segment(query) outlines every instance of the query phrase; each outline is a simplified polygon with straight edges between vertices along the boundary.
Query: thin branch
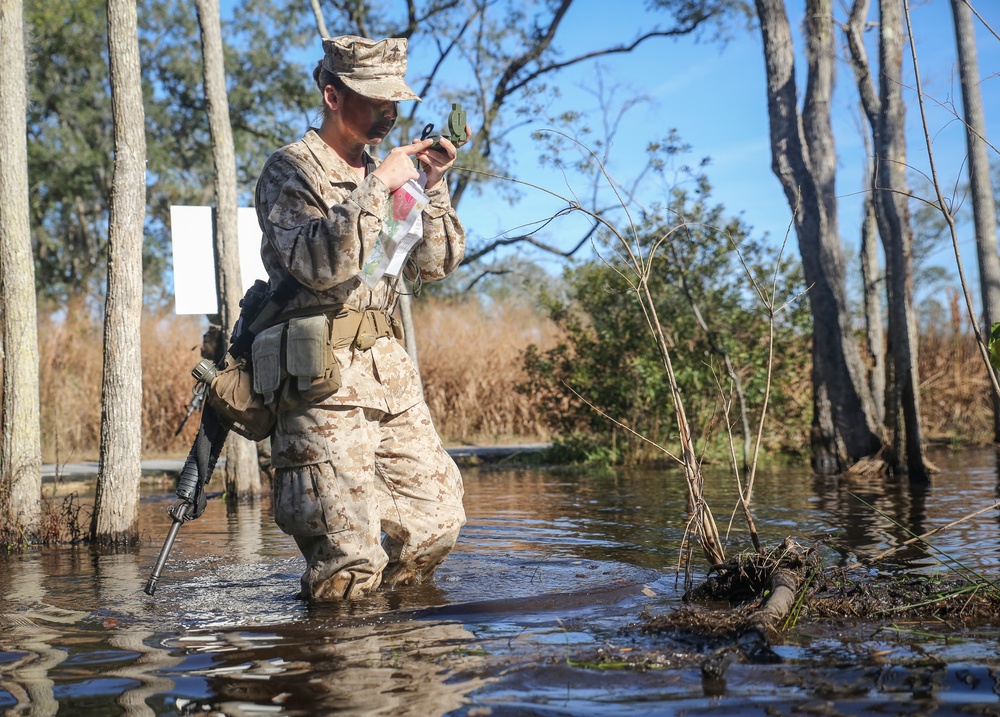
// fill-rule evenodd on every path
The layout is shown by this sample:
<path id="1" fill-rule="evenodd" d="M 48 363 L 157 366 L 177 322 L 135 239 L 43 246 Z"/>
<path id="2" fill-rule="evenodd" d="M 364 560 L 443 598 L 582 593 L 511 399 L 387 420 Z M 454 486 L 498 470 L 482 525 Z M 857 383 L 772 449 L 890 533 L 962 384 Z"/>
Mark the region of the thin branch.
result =
<path id="1" fill-rule="evenodd" d="M 577 397 L 582 402 L 602 417 L 644 442 L 654 447 L 670 458 L 678 463 L 683 465 L 684 461 L 662 446 L 639 433 L 630 427 L 606 413 L 592 403 L 564 381 L 561 381 L 562 385 Z"/>
<path id="2" fill-rule="evenodd" d="M 489 269 L 481 271 L 471 282 L 469 282 L 463 290 L 466 293 L 470 292 L 479 282 L 489 276 L 502 276 L 511 273 L 511 270 L 507 269 Z"/>
<path id="3" fill-rule="evenodd" d="M 631 43 L 589 52 L 564 61 L 547 65 L 527 75 L 519 81 L 506 88 L 505 94 L 512 94 L 525 86 L 542 75 L 568 67 L 598 57 L 631 52 L 642 43 L 649 39 L 656 37 L 671 37 L 689 34 L 710 16 L 706 14 L 693 21 L 689 26 L 662 31 L 653 31 L 641 36 Z"/>
<path id="4" fill-rule="evenodd" d="M 938 208 L 949 227 L 961 286 L 963 290 L 966 306 L 979 350 L 995 393 L 1000 396 L 1000 383 L 990 361 L 989 351 L 979 326 L 973 301 L 964 270 L 954 218 L 946 206 L 939 182 L 924 101 L 919 69 L 910 16 L 909 0 L 903 0 L 903 9 L 906 20 L 906 24 L 921 120 L 933 186 L 938 198 Z"/>
<path id="5" fill-rule="evenodd" d="M 320 35 L 321 39 L 331 37 L 325 23 L 321 8 L 318 0 L 308 0 L 313 13 L 318 31 Z"/>

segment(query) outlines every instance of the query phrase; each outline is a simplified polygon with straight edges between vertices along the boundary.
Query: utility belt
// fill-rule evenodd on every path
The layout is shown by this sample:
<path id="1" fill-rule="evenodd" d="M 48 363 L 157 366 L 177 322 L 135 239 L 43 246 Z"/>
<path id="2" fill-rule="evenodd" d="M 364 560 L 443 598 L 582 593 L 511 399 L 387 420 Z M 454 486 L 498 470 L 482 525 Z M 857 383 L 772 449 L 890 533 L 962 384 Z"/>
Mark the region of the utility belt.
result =
<path id="1" fill-rule="evenodd" d="M 192 374 L 207 387 L 206 397 L 225 425 L 251 440 L 261 440 L 272 433 L 279 413 L 306 404 L 320 403 L 342 387 L 340 369 L 334 351 L 352 346 L 362 351 L 368 350 L 382 337 L 403 338 L 402 327 L 385 311 L 360 309 L 352 306 L 337 305 L 306 308 L 284 314 L 281 322 L 260 331 L 253 339 L 250 355 L 237 358 L 228 353 L 220 367 L 206 360 L 201 361 Z"/>
<path id="2" fill-rule="evenodd" d="M 352 345 L 362 351 L 370 349 L 380 337 L 393 337 L 402 342 L 403 336 L 402 327 L 387 311 L 369 310 L 362 311 L 352 306 L 344 306 L 331 315 L 327 314 L 330 318 L 331 334 L 331 344 L 334 349 L 345 348 Z"/>
<path id="3" fill-rule="evenodd" d="M 339 389 L 342 385 L 339 365 L 333 350 L 352 347 L 362 351 L 369 350 L 381 337 L 394 337 L 402 341 L 402 326 L 385 310 L 364 310 L 346 305 L 305 308 L 286 314 L 282 322 L 260 332 L 253 341 L 252 356 L 253 388 L 263 399 L 266 405 L 275 406 L 280 410 L 304 403 L 318 403 Z"/>
<path id="4" fill-rule="evenodd" d="M 333 348 L 338 349 L 353 345 L 360 350 L 368 350 L 380 337 L 394 337 L 398 340 L 403 341 L 403 332 L 401 324 L 388 311 L 371 309 L 363 310 L 351 305 L 334 304 L 302 307 L 282 314 L 282 323 L 296 319 L 326 316 L 330 323 L 330 338 Z"/>

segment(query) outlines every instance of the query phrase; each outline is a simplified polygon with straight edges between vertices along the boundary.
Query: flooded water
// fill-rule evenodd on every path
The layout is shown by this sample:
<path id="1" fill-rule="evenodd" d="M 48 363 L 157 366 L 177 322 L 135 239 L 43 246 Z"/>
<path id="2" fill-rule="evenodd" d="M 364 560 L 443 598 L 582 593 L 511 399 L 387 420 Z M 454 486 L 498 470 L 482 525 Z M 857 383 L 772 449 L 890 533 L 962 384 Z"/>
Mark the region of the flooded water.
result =
<path id="1" fill-rule="evenodd" d="M 633 629 L 644 611 L 659 615 L 679 605 L 683 585 L 676 572 L 685 519 L 682 479 L 676 471 L 629 471 L 601 474 L 482 468 L 465 470 L 469 521 L 458 546 L 429 585 L 381 594 L 358 604 L 309 606 L 294 599 L 302 564 L 293 542 L 274 527 L 266 504 L 229 515 L 220 500 L 211 501 L 204 517 L 183 526 L 154 597 L 142 592 L 168 527 L 172 495 L 146 494 L 142 506 L 143 548 L 107 556 L 80 549 L 34 551 L 0 557 L 0 710 L 16 715 L 445 715 L 894 714 L 1000 714 L 1000 655 L 997 629 L 984 628 L 971 635 L 952 625 L 804 623 L 791 632 L 773 664 L 733 664 L 721 679 L 703 680 L 697 646 L 677 644 Z M 948 523 L 998 501 L 997 459 L 991 450 L 933 454 L 942 471 L 927 490 L 815 476 L 786 468 L 760 476 L 752 501 L 762 540 L 771 545 L 790 535 L 803 543 L 823 540 L 829 565 L 846 564 Z M 994 579 L 1000 559 L 1000 511 L 991 510 L 934 538 L 941 553 Z M 941 562 L 914 547 L 887 558 L 882 569 L 949 576 Z M 709 477 L 706 491 L 723 532 L 734 502 L 723 475 Z M 743 524 L 734 520 L 727 550 L 732 554 L 749 547 Z M 693 577 L 702 578 L 707 566 L 694 563 Z M 647 655 L 641 668 L 624 664 Z M 612 658 L 599 670 L 597 656 Z"/>

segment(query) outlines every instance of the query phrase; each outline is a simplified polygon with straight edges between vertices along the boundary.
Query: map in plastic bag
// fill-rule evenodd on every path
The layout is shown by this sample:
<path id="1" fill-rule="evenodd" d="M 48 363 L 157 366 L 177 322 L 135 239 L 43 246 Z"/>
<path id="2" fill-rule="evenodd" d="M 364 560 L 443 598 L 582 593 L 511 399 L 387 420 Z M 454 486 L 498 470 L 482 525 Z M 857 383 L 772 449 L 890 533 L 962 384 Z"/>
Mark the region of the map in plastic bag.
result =
<path id="1" fill-rule="evenodd" d="M 361 278 L 369 287 L 374 288 L 384 275 L 398 276 L 414 246 L 422 240 L 423 234 L 421 213 L 430 201 L 417 180 L 410 180 L 391 194 L 383 218 L 383 226 L 370 255 L 360 273 Z"/>

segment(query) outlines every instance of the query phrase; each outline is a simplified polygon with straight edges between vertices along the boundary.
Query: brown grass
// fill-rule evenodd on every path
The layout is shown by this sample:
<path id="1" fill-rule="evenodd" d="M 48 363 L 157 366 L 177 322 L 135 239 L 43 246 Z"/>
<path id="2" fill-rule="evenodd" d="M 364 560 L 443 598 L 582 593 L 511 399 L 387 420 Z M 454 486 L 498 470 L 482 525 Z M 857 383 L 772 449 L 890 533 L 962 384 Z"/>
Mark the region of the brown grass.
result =
<path id="1" fill-rule="evenodd" d="M 540 440 L 546 436 L 532 412 L 529 399 L 514 390 L 521 379 L 520 352 L 532 341 L 548 346 L 556 329 L 524 307 L 500 307 L 492 316 L 476 302 L 446 303 L 418 299 L 416 315 L 419 355 L 427 398 L 439 430 L 449 442 L 491 442 L 499 440 Z M 66 314 L 41 318 L 39 330 L 43 461 L 61 463 L 98 459 L 102 360 L 102 327 L 92 314 L 77 307 Z M 200 358 L 201 336 L 204 326 L 201 317 L 177 316 L 169 312 L 144 314 L 141 328 L 143 387 L 143 456 L 184 456 L 192 443 L 200 414 L 193 414 L 179 437 L 173 436 L 184 417 L 193 386 L 190 371 Z"/>
<path id="2" fill-rule="evenodd" d="M 45 316 L 40 321 L 39 332 L 40 354 L 40 397 L 43 457 L 44 462 L 63 463 L 97 459 L 99 447 L 103 340 L 101 323 L 88 312 L 71 310 L 64 316 Z M 191 445 L 197 426 L 197 417 L 191 420 L 180 437 L 173 437 L 190 402 L 193 383 L 189 371 L 199 359 L 201 329 L 199 317 L 179 317 L 168 313 L 154 314 L 146 312 L 143 317 L 141 329 L 143 386 L 143 456 L 183 455 Z"/>
<path id="3" fill-rule="evenodd" d="M 447 442 L 486 443 L 549 440 L 547 429 L 542 425 L 529 397 L 517 392 L 516 388 L 525 378 L 521 363 L 521 353 L 533 342 L 544 350 L 553 346 L 560 332 L 553 323 L 525 306 L 514 303 L 486 307 L 475 301 L 450 302 L 416 301 L 414 314 L 419 360 L 426 398 L 438 430 Z"/>
<path id="4" fill-rule="evenodd" d="M 421 298 L 414 302 L 419 355 L 425 394 L 437 427 L 446 442 L 483 444 L 551 439 L 527 396 L 515 389 L 524 380 L 520 355 L 529 343 L 538 343 L 543 350 L 558 341 L 559 329 L 529 308 L 515 303 L 485 307 L 477 301 L 448 301 Z M 78 306 L 62 315 L 42 317 L 39 323 L 43 460 L 58 463 L 97 459 L 99 445 L 102 329 L 99 322 Z M 989 383 L 971 332 L 956 311 L 951 317 L 920 337 L 921 404 L 926 439 L 956 443 L 988 443 L 992 437 Z M 180 436 L 174 436 L 190 401 L 193 382 L 189 372 L 198 360 L 203 326 L 201 317 L 179 317 L 168 312 L 144 315 L 142 327 L 143 381 L 143 455 L 149 457 L 185 455 L 197 429 L 198 413 L 191 417 Z M 801 431 L 809 427 L 788 425 L 787 431 Z M 801 397 L 808 407 L 809 396 Z"/>
<path id="5" fill-rule="evenodd" d="M 99 442 L 100 416 L 102 338 L 100 325 L 90 317 L 84 307 L 71 305 L 64 316 L 43 315 L 39 320 L 40 401 L 43 461 L 60 463 L 96 459 Z"/>
<path id="6" fill-rule="evenodd" d="M 959 306 L 957 292 L 951 295 L 950 320 L 930 325 L 920 337 L 919 346 L 920 397 L 925 440 L 938 442 L 986 444 L 992 441 L 993 436 L 991 399 L 992 387 L 985 364 L 966 316 Z"/>

